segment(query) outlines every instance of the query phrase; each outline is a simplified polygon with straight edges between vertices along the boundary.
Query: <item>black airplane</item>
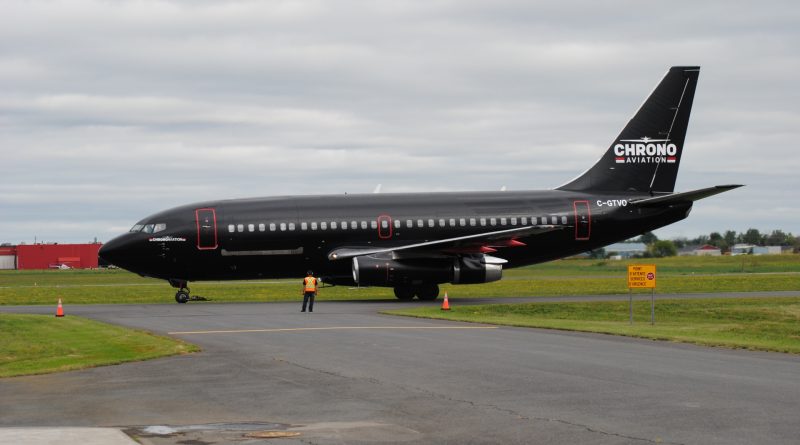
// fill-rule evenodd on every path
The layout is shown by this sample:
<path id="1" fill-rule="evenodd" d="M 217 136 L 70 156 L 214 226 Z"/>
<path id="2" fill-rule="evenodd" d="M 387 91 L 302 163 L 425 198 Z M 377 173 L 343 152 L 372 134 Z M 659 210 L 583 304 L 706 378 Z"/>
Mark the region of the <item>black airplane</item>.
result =
<path id="1" fill-rule="evenodd" d="M 700 67 L 672 67 L 596 164 L 575 179 L 553 190 L 482 192 L 292 196 L 212 201 L 178 207 L 149 216 L 100 248 L 100 257 L 112 264 L 144 276 L 165 279 L 178 290 L 175 297 L 180 304 L 190 300 L 188 281 L 302 277 L 311 268 L 327 284 L 393 287 L 397 299 L 435 300 L 441 283 L 466 284 L 493 282 L 501 278 L 503 269 L 539 263 L 595 249 L 671 224 L 688 217 L 694 201 L 736 188 L 741 185 L 725 185 L 678 193 L 673 193 Z"/>

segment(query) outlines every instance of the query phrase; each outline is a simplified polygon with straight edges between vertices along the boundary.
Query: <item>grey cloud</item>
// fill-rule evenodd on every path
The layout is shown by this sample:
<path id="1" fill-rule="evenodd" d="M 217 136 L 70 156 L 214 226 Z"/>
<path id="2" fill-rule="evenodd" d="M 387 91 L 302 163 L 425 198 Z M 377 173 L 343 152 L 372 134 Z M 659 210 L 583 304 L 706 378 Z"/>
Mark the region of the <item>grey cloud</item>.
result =
<path id="1" fill-rule="evenodd" d="M 278 194 L 370 192 L 378 182 L 388 191 L 550 188 L 567 181 L 595 161 L 671 64 L 703 65 L 678 186 L 683 189 L 743 181 L 749 187 L 699 203 L 689 219 L 658 233 L 695 235 L 713 230 L 782 229 L 800 233 L 800 213 L 788 193 L 798 187 L 794 134 L 800 122 L 797 87 L 800 10 L 791 2 L 604 2 L 444 1 L 395 2 L 257 1 L 215 2 L 177 1 L 107 2 L 85 0 L 72 3 L 7 1 L 0 26 L 0 143 L 3 171 L 0 181 L 0 241 L 29 241 L 46 233 L 61 242 L 104 238 L 148 214 L 173 205 L 207 199 Z M 54 213 L 63 224 L 52 224 Z"/>

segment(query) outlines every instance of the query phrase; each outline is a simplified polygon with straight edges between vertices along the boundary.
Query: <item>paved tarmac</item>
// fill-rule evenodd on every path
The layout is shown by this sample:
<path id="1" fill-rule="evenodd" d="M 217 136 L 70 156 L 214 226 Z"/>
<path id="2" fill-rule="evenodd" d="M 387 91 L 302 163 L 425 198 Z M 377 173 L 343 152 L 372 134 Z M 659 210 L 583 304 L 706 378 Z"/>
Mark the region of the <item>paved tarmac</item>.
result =
<path id="1" fill-rule="evenodd" d="M 318 302 L 314 314 L 299 313 L 299 303 L 66 306 L 67 317 L 73 314 L 175 336 L 202 346 L 202 353 L 67 373 L 0 379 L 0 427 L 118 427 L 144 444 L 213 443 L 302 443 L 325 444 L 376 443 L 470 443 L 635 444 L 644 443 L 703 444 L 799 443 L 800 357 L 782 354 L 720 349 L 601 335 L 479 325 L 378 315 L 377 310 L 422 304 L 391 302 Z M 0 307 L 3 312 L 52 313 L 50 307 Z M 453 306 L 486 301 L 450 299 Z"/>

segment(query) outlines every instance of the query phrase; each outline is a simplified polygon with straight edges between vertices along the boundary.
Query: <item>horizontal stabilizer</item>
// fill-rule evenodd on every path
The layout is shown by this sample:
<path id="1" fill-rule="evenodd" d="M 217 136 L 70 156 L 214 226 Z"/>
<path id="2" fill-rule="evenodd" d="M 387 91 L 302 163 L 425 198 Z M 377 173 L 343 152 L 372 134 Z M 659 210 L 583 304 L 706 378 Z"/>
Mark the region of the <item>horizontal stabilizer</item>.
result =
<path id="1" fill-rule="evenodd" d="M 685 192 L 675 193 L 636 200 L 629 200 L 630 205 L 646 206 L 661 205 L 669 203 L 686 202 L 691 202 L 712 196 L 721 193 L 744 186 L 742 185 L 721 185 Z"/>

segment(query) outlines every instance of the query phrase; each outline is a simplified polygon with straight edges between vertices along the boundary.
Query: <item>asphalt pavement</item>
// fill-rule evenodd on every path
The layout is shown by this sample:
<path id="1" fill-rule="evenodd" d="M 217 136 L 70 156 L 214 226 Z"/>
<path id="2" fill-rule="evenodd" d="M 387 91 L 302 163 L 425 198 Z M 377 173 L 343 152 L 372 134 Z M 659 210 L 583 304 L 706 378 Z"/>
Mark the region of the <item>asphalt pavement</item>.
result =
<path id="1" fill-rule="evenodd" d="M 181 338 L 202 347 L 202 353 L 65 373 L 0 379 L 0 427 L 117 427 L 144 444 L 211 443 L 277 443 L 331 444 L 356 443 L 495 443 L 608 444 L 647 443 L 704 444 L 799 443 L 800 357 L 785 354 L 732 350 L 602 335 L 481 325 L 378 315 L 378 310 L 409 305 L 399 302 L 317 302 L 314 313 L 299 313 L 300 303 L 66 306 L 67 316 L 74 314 Z M 53 308 L 41 307 L 0 307 L 5 312 L 51 313 Z M 481 301 L 451 299 L 451 306 Z"/>

